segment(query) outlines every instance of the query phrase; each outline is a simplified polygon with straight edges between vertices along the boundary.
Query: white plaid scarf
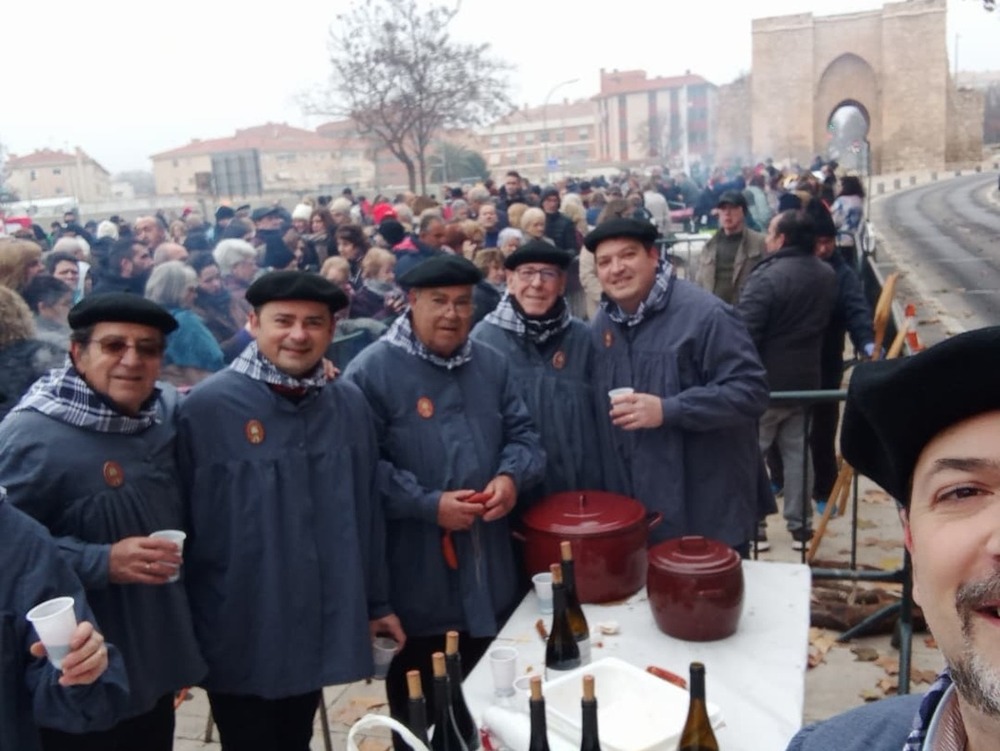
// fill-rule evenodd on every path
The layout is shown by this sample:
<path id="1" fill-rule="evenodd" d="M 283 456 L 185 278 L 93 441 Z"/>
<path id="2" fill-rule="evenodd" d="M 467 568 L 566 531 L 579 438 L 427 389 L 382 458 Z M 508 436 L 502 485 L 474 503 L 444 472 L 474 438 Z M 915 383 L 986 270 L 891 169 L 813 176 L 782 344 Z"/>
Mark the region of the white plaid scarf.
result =
<path id="1" fill-rule="evenodd" d="M 253 340 L 229 366 L 233 370 L 260 382 L 293 389 L 301 388 L 310 389 L 321 389 L 328 383 L 323 371 L 322 362 L 318 363 L 311 373 L 302 378 L 297 378 L 287 374 L 280 370 L 259 351 L 258 343 Z"/>
<path id="2" fill-rule="evenodd" d="M 665 307 L 674 277 L 673 271 L 666 268 L 663 261 L 661 261 L 652 287 L 645 300 L 641 302 L 636 312 L 630 315 L 626 313 L 614 302 L 603 293 L 601 299 L 601 305 L 611 320 L 627 327 L 638 326 L 648 313 L 656 312 Z"/>
<path id="3" fill-rule="evenodd" d="M 938 677 L 922 700 L 917 714 L 914 719 L 913 726 L 902 751 L 922 751 L 934 716 L 940 703 L 952 682 L 950 671 L 946 669 Z"/>
<path id="4" fill-rule="evenodd" d="M 160 422 L 156 404 L 161 389 L 155 388 L 151 396 L 143 405 L 137 416 L 128 416 L 115 409 L 106 398 L 96 392 L 89 386 L 72 366 L 51 370 L 36 381 L 11 412 L 35 411 L 73 426 L 104 433 L 137 434 Z"/>
<path id="5" fill-rule="evenodd" d="M 453 356 L 449 358 L 440 357 L 429 350 L 416 336 L 413 332 L 409 314 L 399 315 L 382 338 L 389 344 L 398 347 L 409 353 L 440 367 L 450 370 L 465 364 L 472 359 L 471 351 L 473 346 L 468 338 Z"/>
<path id="6" fill-rule="evenodd" d="M 510 331 L 537 344 L 542 344 L 563 331 L 570 325 L 571 315 L 564 297 L 560 296 L 551 314 L 543 317 L 528 317 L 521 307 L 508 291 L 503 296 L 495 309 L 488 314 L 484 320 L 505 330 Z"/>

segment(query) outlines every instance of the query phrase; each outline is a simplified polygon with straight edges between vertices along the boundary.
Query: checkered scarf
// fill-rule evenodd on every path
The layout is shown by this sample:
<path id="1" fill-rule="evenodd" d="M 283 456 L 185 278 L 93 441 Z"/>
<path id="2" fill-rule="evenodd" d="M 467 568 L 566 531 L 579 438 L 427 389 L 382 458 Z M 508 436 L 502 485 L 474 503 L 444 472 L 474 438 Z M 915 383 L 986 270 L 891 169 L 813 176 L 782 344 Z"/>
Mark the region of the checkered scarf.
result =
<path id="1" fill-rule="evenodd" d="M 641 302 L 635 313 L 630 315 L 626 313 L 614 302 L 603 293 L 601 299 L 601 306 L 612 321 L 627 327 L 633 327 L 641 323 L 647 314 L 656 312 L 665 307 L 674 278 L 673 269 L 667 269 L 665 262 L 661 260 L 653 286 L 645 300 Z"/>
<path id="2" fill-rule="evenodd" d="M 507 291 L 503 296 L 495 309 L 486 316 L 484 320 L 505 330 L 510 331 L 536 344 L 542 344 L 563 331 L 570 325 L 571 316 L 564 297 L 560 296 L 553 308 L 547 315 L 539 317 L 529 317 L 514 297 Z"/>
<path id="3" fill-rule="evenodd" d="M 254 380 L 282 387 L 293 389 L 322 389 L 327 382 L 321 362 L 317 364 L 311 373 L 302 378 L 297 378 L 287 374 L 280 370 L 259 351 L 258 343 L 253 340 L 230 365 L 231 369 L 247 376 Z"/>
<path id="4" fill-rule="evenodd" d="M 941 701 L 952 682 L 949 669 L 942 672 L 926 694 L 921 702 L 917 715 L 914 719 L 913 726 L 902 751 L 923 751 L 928 731 L 934 716 Z"/>
<path id="5" fill-rule="evenodd" d="M 472 347 L 471 341 L 467 339 L 457 352 L 449 358 L 440 357 L 429 350 L 416 336 L 413 332 L 409 314 L 398 316 L 383 337 L 388 344 L 398 347 L 409 353 L 440 367 L 450 370 L 461 366 L 471 361 L 472 357 L 471 353 Z"/>
<path id="6" fill-rule="evenodd" d="M 161 390 L 156 387 L 149 399 L 145 402 L 137 416 L 129 416 L 121 413 L 110 404 L 107 399 L 93 390 L 78 373 L 72 365 L 61 368 L 53 369 L 36 381 L 11 412 L 35 411 L 70 425 L 102 433 L 136 434 L 144 431 L 159 421 L 156 403 Z"/>

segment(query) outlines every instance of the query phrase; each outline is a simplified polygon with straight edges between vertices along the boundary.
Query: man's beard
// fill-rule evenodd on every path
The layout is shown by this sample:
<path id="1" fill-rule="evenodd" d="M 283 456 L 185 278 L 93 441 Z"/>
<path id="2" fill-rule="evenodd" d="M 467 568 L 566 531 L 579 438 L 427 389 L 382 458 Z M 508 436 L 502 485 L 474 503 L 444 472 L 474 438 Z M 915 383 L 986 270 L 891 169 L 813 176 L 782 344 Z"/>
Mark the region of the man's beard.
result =
<path id="1" fill-rule="evenodd" d="M 991 578 L 984 581 L 960 586 L 956 594 L 956 607 L 961 620 L 964 640 L 964 649 L 961 655 L 949 663 L 951 674 L 957 690 L 964 700 L 981 712 L 991 717 L 1000 718 L 1000 669 L 975 651 L 973 643 L 973 612 L 986 603 L 1000 601 L 1000 572 L 996 572 Z"/>

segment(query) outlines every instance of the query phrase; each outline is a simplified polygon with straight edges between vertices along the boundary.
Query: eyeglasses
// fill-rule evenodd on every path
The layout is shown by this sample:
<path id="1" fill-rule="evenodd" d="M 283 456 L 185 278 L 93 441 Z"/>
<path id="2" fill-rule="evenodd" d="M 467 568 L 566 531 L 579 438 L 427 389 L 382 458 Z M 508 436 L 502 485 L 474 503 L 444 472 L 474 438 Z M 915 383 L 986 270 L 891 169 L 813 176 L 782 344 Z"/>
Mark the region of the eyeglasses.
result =
<path id="1" fill-rule="evenodd" d="M 161 342 L 146 340 L 140 340 L 133 342 L 121 337 L 106 337 L 99 340 L 93 340 L 89 343 L 97 344 L 104 355 L 122 358 L 128 349 L 134 348 L 137 356 L 141 359 L 154 359 L 162 356 L 165 345 Z"/>
<path id="2" fill-rule="evenodd" d="M 537 275 L 543 283 L 551 283 L 559 279 L 561 273 L 553 269 L 531 269 L 523 267 L 518 267 L 515 272 L 519 280 L 526 283 L 530 283 Z"/>

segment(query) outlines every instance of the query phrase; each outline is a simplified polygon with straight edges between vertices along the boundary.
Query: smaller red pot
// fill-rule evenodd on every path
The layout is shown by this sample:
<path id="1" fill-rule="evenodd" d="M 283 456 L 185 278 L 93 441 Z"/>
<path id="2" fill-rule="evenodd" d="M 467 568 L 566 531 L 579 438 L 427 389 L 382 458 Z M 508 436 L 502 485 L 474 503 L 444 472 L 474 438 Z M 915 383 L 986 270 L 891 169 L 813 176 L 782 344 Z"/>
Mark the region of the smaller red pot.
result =
<path id="1" fill-rule="evenodd" d="M 741 560 L 737 552 L 724 543 L 698 536 L 687 536 L 662 542 L 648 550 L 647 592 L 653 615 L 660 630 L 670 636 L 689 641 L 710 641 L 726 638 L 736 632 L 742 610 L 744 589 Z"/>

